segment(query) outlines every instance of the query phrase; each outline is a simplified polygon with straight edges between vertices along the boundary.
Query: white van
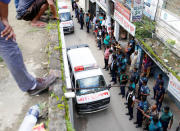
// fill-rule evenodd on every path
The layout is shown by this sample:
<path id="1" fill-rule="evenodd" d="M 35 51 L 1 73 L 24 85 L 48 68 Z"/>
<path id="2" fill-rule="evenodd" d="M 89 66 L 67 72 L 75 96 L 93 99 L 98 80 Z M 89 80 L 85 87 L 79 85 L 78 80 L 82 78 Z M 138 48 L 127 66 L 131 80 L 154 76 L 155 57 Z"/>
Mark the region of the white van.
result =
<path id="1" fill-rule="evenodd" d="M 72 85 L 73 90 L 74 88 L 75 105 L 77 112 L 81 114 L 86 113 L 91 113 L 103 110 L 107 108 L 110 102 L 110 93 L 109 91 L 102 72 L 98 65 L 97 65 L 96 61 L 87 45 L 79 45 L 81 46 L 76 46 L 68 48 L 67 51 L 68 61 L 70 70 Z"/>
<path id="2" fill-rule="evenodd" d="M 72 18 L 70 9 L 68 9 L 68 6 L 63 2 L 58 2 L 58 12 L 60 20 L 60 26 L 63 27 L 64 33 L 73 33 L 74 31 L 74 24 Z"/>

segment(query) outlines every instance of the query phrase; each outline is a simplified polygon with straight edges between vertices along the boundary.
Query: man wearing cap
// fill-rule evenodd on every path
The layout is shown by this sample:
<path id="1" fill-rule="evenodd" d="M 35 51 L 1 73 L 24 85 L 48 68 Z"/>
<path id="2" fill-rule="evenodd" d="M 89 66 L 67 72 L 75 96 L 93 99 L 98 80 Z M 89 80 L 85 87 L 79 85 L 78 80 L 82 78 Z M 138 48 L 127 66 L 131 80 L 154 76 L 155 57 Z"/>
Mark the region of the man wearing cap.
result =
<path id="1" fill-rule="evenodd" d="M 129 121 L 130 120 L 134 119 L 133 118 L 133 109 L 135 101 L 135 97 L 134 90 L 133 88 L 129 88 L 129 92 L 127 98 L 128 105 L 127 103 L 128 107 L 128 113 L 126 113 L 126 115 L 130 115 Z"/>

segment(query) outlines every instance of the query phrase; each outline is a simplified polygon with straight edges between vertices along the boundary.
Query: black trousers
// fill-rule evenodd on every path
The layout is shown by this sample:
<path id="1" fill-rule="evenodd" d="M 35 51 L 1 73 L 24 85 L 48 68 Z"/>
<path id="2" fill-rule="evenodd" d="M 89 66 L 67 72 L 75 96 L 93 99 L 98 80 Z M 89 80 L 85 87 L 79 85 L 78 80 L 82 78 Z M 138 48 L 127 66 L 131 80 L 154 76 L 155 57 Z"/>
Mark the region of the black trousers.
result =
<path id="1" fill-rule="evenodd" d="M 141 111 L 137 110 L 137 120 L 138 126 L 142 126 L 143 119 L 143 115 Z"/>
<path id="2" fill-rule="evenodd" d="M 133 119 L 133 109 L 132 105 L 128 105 L 128 111 L 131 119 L 132 117 Z"/>
<path id="3" fill-rule="evenodd" d="M 105 65 L 104 69 L 105 67 L 107 70 L 108 66 L 108 59 L 104 59 Z"/>
<path id="4" fill-rule="evenodd" d="M 83 28 L 84 23 L 82 22 L 80 22 L 81 28 L 82 30 Z"/>
<path id="5" fill-rule="evenodd" d="M 89 24 L 86 25 L 87 29 L 88 34 L 89 32 Z"/>
<path id="6" fill-rule="evenodd" d="M 120 90 L 122 95 L 125 96 L 125 86 L 120 86 Z"/>

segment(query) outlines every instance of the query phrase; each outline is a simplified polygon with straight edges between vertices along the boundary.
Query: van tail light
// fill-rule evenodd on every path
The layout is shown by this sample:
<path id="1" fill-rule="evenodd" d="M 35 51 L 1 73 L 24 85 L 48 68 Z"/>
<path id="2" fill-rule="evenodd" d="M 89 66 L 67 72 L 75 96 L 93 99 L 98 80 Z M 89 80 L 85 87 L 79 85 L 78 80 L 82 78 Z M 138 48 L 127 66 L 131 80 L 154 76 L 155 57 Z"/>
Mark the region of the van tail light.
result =
<path id="1" fill-rule="evenodd" d="M 84 67 L 82 66 L 76 66 L 78 67 L 74 67 L 74 71 L 76 72 L 80 71 L 84 71 Z"/>

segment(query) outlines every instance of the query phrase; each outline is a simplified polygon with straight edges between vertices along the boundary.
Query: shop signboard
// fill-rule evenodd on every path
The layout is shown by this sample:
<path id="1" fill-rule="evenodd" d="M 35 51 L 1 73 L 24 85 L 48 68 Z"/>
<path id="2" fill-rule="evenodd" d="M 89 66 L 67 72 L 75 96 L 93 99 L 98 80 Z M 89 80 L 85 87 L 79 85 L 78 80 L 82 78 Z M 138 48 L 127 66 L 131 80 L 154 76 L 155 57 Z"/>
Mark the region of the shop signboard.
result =
<path id="1" fill-rule="evenodd" d="M 121 14 L 128 20 L 130 20 L 131 11 L 128 9 L 122 4 L 120 2 L 116 1 L 115 7 L 115 11 L 116 10 Z"/>
<path id="2" fill-rule="evenodd" d="M 180 100 L 180 81 L 177 80 L 176 77 L 175 77 L 171 74 L 170 73 L 169 78 L 168 90 L 179 102 Z"/>
<path id="3" fill-rule="evenodd" d="M 143 2 L 144 4 L 143 0 L 134 0 L 134 2 L 133 7 L 131 12 L 132 14 L 132 21 L 134 22 L 141 21 L 142 20 L 143 8 Z"/>
<path id="4" fill-rule="evenodd" d="M 151 19 L 152 20 L 156 19 L 155 18 L 157 8 L 158 0 L 144 0 L 144 12 L 143 10 L 144 15 L 145 15 Z"/>
<path id="5" fill-rule="evenodd" d="M 135 36 L 135 28 L 136 28 L 134 24 L 133 24 L 128 20 L 125 18 L 126 17 L 121 14 L 116 10 L 115 9 L 114 16 L 115 20 L 128 32 L 133 36 Z"/>

